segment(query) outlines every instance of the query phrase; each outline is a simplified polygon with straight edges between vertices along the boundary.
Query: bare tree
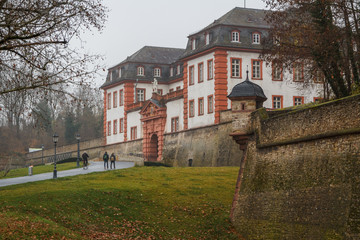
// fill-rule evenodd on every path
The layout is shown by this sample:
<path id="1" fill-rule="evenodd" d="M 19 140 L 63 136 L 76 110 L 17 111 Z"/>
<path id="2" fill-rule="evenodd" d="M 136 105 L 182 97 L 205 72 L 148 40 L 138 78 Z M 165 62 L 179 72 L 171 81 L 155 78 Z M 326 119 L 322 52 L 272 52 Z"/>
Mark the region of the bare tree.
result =
<path id="1" fill-rule="evenodd" d="M 82 85 L 92 77 L 92 70 L 88 71 L 87 64 L 92 63 L 97 59 L 97 56 L 91 56 L 77 52 L 69 47 L 68 43 L 75 37 L 79 37 L 82 31 L 94 28 L 101 31 L 106 17 L 106 8 L 101 4 L 102 0 L 0 0 L 0 65 L 3 70 L 0 74 L 0 95 L 16 91 L 22 91 L 32 89 L 58 90 L 52 87 L 61 84 L 67 85 L 72 84 Z M 16 72 L 24 77 L 10 80 L 3 73 Z M 26 72 L 22 71 L 24 67 L 28 69 Z"/>

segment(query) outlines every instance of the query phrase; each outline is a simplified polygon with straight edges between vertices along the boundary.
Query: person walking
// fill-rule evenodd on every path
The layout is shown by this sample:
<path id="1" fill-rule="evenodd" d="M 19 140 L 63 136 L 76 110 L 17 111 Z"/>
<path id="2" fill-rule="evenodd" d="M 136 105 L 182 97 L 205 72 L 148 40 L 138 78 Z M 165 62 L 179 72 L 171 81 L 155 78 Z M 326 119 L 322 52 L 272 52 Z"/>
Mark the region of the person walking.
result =
<path id="1" fill-rule="evenodd" d="M 107 152 L 105 150 L 104 156 L 103 154 L 104 166 L 104 170 L 108 169 L 109 166 L 108 165 L 109 156 Z"/>
<path id="2" fill-rule="evenodd" d="M 110 169 L 112 169 L 112 165 L 114 165 L 114 169 L 115 169 L 115 165 L 116 157 L 113 152 L 110 157 L 110 163 L 111 161 L 110 165 Z"/>
<path id="3" fill-rule="evenodd" d="M 83 154 L 82 153 L 83 165 L 83 169 L 88 169 L 88 160 L 89 156 L 86 152 L 85 150 Z"/>

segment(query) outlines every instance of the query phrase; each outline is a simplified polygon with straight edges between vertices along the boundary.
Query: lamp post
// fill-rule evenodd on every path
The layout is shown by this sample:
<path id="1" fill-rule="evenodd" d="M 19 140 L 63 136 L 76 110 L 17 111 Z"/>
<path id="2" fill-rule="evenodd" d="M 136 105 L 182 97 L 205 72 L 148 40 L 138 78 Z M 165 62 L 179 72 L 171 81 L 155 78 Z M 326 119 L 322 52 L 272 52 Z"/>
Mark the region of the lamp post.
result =
<path id="1" fill-rule="evenodd" d="M 44 152 L 44 146 L 43 143 L 41 147 L 42 149 L 42 164 L 44 164 L 44 160 L 43 156 Z"/>
<path id="2" fill-rule="evenodd" d="M 55 132 L 53 136 L 54 148 L 54 167 L 53 178 L 56 179 L 57 177 L 56 162 L 56 145 L 58 141 L 59 136 L 58 136 Z"/>
<path id="3" fill-rule="evenodd" d="M 77 135 L 76 133 L 77 145 L 78 146 L 77 153 L 77 167 L 80 167 L 79 163 L 80 159 L 80 149 L 79 145 L 80 141 L 81 138 L 79 132 Z"/>

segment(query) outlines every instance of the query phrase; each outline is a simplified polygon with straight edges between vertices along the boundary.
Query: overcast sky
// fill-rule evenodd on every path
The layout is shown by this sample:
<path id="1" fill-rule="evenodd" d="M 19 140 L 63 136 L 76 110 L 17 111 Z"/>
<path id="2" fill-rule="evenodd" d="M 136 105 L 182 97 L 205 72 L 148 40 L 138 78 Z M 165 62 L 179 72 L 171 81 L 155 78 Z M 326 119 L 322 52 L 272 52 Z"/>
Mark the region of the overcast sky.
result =
<path id="1" fill-rule="evenodd" d="M 108 19 L 102 32 L 93 32 L 82 37 L 86 42 L 83 46 L 86 52 L 104 55 L 104 60 L 102 63 L 106 69 L 115 65 L 123 61 L 126 57 L 131 55 L 144 46 L 157 46 L 164 47 L 185 48 L 187 43 L 187 36 L 200 30 L 213 22 L 235 7 L 244 7 L 244 0 L 177 0 L 104 0 L 104 4 L 109 8 Z M 261 0 L 246 0 L 246 8 L 265 9 L 265 3 Z M 102 72 L 95 85 L 99 86 L 103 83 L 106 73 Z"/>

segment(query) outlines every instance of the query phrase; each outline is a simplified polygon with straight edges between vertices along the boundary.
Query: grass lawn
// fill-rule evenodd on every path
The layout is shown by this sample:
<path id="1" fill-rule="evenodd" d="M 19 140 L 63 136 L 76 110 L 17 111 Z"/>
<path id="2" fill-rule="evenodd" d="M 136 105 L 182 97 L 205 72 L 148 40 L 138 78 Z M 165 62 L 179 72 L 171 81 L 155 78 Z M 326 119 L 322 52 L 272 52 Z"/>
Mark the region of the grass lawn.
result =
<path id="1" fill-rule="evenodd" d="M 0 239 L 6 235 L 5 239 L 239 239 L 228 220 L 237 177 L 238 167 L 200 168 L 135 167 L 134 168 L 61 178 L 0 188 Z"/>
<path id="2" fill-rule="evenodd" d="M 16 169 L 10 170 L 10 171 L 6 176 L 2 176 L 0 172 L 0 179 L 11 178 L 17 177 L 28 176 L 28 168 L 18 168 L 20 169 Z M 38 166 L 34 166 L 33 169 L 33 175 L 38 174 L 49 172 L 52 172 L 54 169 L 54 165 L 40 165 Z M 57 164 L 57 170 L 60 171 L 72 169 L 76 168 L 76 162 L 71 162 L 67 163 Z M 81 168 L 82 166 L 82 161 L 80 164 Z"/>

